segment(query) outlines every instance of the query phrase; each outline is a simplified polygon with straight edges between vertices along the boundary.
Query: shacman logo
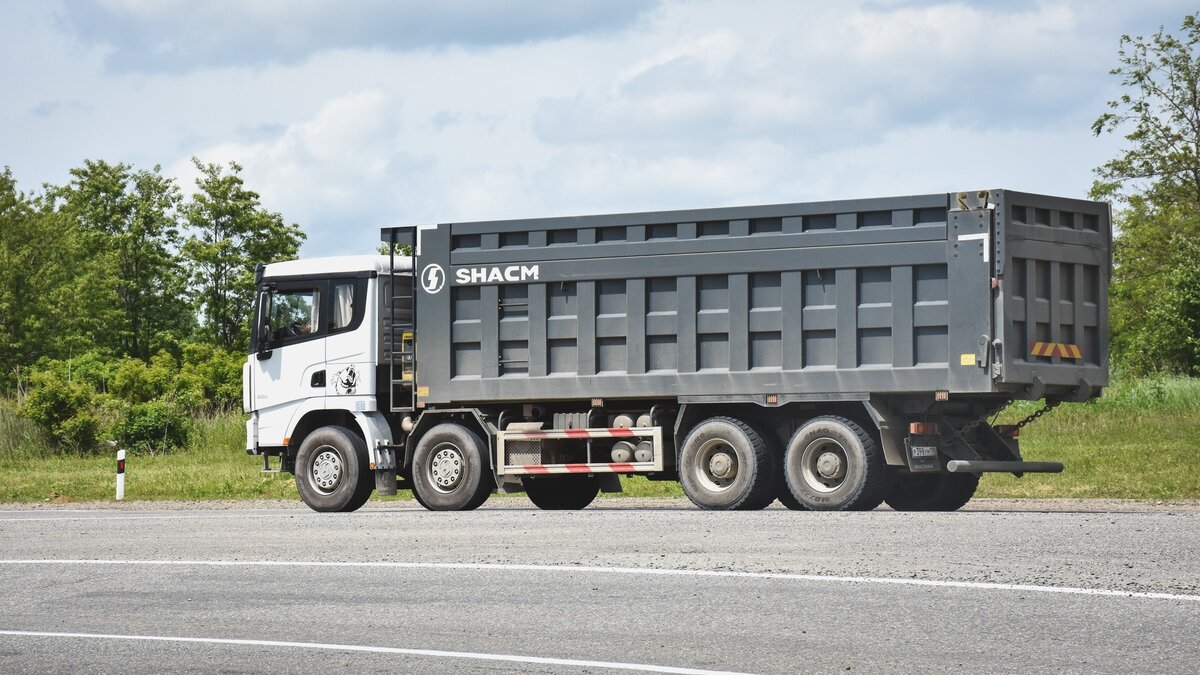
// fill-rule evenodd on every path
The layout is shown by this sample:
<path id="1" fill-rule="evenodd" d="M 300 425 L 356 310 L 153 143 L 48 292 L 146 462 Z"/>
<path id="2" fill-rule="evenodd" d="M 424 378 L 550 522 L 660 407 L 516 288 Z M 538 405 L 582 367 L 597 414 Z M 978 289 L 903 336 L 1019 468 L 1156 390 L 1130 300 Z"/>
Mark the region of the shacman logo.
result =
<path id="1" fill-rule="evenodd" d="M 435 294 L 439 292 L 445 284 L 446 276 L 442 267 L 437 264 L 430 264 L 424 268 L 421 277 L 421 283 L 424 291 L 431 294 Z"/>
<path id="2" fill-rule="evenodd" d="M 455 283 L 461 285 L 512 282 L 516 282 L 532 280 L 539 280 L 539 265 L 513 265 L 502 267 L 485 267 L 459 268 L 455 270 Z"/>

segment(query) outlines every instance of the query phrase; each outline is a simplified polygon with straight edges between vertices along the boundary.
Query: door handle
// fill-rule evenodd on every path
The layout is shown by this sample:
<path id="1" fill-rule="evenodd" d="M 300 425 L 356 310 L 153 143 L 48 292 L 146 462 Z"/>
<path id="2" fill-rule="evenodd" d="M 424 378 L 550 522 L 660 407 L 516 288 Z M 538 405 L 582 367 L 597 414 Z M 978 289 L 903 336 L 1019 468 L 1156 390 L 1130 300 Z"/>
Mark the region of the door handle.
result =
<path id="1" fill-rule="evenodd" d="M 324 388 L 326 385 L 326 370 L 319 370 L 321 371 L 314 372 L 311 378 L 311 387 L 316 388 Z"/>

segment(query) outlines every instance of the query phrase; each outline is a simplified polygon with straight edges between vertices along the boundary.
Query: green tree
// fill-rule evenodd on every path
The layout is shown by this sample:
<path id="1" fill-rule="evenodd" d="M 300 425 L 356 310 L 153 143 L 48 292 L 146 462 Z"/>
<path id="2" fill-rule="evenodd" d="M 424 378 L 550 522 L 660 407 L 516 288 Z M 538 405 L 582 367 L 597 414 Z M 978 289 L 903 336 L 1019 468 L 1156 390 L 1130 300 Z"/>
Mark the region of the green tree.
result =
<path id="1" fill-rule="evenodd" d="M 162 175 L 159 165 L 150 171 L 133 169 L 130 165 L 87 160 L 83 166 L 70 170 L 71 180 L 68 186 L 54 191 L 64 202 L 64 210 L 77 219 L 90 247 L 103 262 L 110 279 L 99 287 L 111 287 L 117 320 L 109 329 L 104 342 L 115 352 L 145 359 L 165 343 L 179 340 L 192 329 L 194 317 L 186 297 L 186 275 L 176 253 L 182 242 L 177 217 L 181 194 L 173 179 Z"/>
<path id="2" fill-rule="evenodd" d="M 280 214 L 268 211 L 262 206 L 258 194 L 247 189 L 241 176 L 242 166 L 232 162 L 226 167 L 216 164 L 206 164 L 193 157 L 193 162 L 201 174 L 196 182 L 198 190 L 184 209 L 187 222 L 193 232 L 181 249 L 190 273 L 195 302 L 201 318 L 200 334 L 225 349 L 245 349 L 248 339 L 248 316 L 254 292 L 253 274 L 256 263 L 267 263 L 295 257 L 305 236 L 298 226 L 285 224 Z"/>
<path id="3" fill-rule="evenodd" d="M 32 214 L 32 208 L 26 196 L 17 190 L 16 182 L 8 166 L 0 174 L 0 369 L 0 377 L 8 377 L 19 363 L 18 359 L 21 351 L 21 325 L 18 312 L 25 280 L 19 272 L 20 242 Z"/>
<path id="4" fill-rule="evenodd" d="M 89 254 L 75 220 L 56 209 L 52 198 L 20 193 L 9 169 L 0 172 L 0 381 L 9 386 L 18 382 L 23 371 L 41 358 L 63 358 L 89 350 L 111 318 L 106 300 L 108 296 L 100 263 Z"/>
<path id="5" fill-rule="evenodd" d="M 1119 77 L 1126 92 L 1108 104 L 1108 110 L 1093 122 L 1094 134 L 1122 133 L 1129 143 L 1118 156 L 1098 168 L 1091 196 L 1116 202 L 1118 235 L 1114 243 L 1114 274 L 1111 290 L 1112 346 L 1117 363 L 1139 373 L 1158 371 L 1200 373 L 1200 353 L 1195 344 L 1200 325 L 1200 308 L 1194 300 L 1195 292 L 1184 288 L 1189 280 L 1200 279 L 1200 260 L 1194 243 L 1200 234 L 1200 13 L 1184 17 L 1179 38 L 1161 28 L 1148 38 L 1121 36 L 1117 67 L 1110 72 Z"/>

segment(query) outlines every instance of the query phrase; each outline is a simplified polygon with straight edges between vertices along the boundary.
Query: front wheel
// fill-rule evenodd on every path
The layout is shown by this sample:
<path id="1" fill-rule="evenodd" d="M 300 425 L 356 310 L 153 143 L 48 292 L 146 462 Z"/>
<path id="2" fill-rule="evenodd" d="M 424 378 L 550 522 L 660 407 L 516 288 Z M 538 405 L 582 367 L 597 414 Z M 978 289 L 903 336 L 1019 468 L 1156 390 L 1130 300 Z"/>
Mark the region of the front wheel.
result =
<path id="1" fill-rule="evenodd" d="M 365 443 L 356 435 L 344 428 L 335 426 L 326 426 L 313 431 L 302 443 L 295 462 L 295 481 L 302 501 L 314 510 L 321 512 L 347 512 L 357 510 L 369 499 L 373 489 L 373 476 L 368 468 L 369 460 Z"/>
<path id="2" fill-rule="evenodd" d="M 973 496 L 980 480 L 979 474 L 939 473 L 899 474 L 884 501 L 893 509 L 899 511 L 955 511 L 965 505 Z"/>
<path id="3" fill-rule="evenodd" d="M 527 495 L 533 504 L 542 510 L 579 510 L 588 506 L 596 497 L 600 489 L 600 480 L 594 476 L 580 475 L 564 475 L 560 476 L 527 476 L 522 478 L 522 484 Z"/>
<path id="4" fill-rule="evenodd" d="M 429 510 L 446 511 L 473 510 L 485 502 L 493 489 L 494 480 L 489 467 L 486 444 L 477 434 L 457 423 L 442 423 L 434 427 L 421 437 L 414 452 L 412 477 L 414 495 L 420 504 Z"/>
<path id="5" fill-rule="evenodd" d="M 891 479 L 878 441 L 856 422 L 840 416 L 827 415 L 813 418 L 802 425 L 793 435 L 786 450 L 784 462 L 787 487 L 799 505 L 812 510 L 872 510 L 881 503 L 889 488 Z"/>

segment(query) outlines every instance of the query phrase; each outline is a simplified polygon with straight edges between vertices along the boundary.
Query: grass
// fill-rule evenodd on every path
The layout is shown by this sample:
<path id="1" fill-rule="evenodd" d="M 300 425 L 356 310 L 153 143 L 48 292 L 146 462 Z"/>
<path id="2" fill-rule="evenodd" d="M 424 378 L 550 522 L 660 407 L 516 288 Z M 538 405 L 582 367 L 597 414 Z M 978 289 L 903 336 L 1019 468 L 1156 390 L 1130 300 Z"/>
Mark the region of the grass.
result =
<path id="1" fill-rule="evenodd" d="M 1020 437 L 1026 459 L 1063 461 L 1067 470 L 1061 474 L 1030 474 L 1019 480 L 1007 474 L 985 474 L 978 496 L 992 497 L 1053 497 L 1200 500 L 1200 379 L 1170 378 L 1117 383 L 1102 399 L 1084 404 L 1064 404 L 1024 429 Z M 261 474 L 259 459 L 245 455 L 243 416 L 234 414 L 198 419 L 188 448 L 173 453 L 130 456 L 127 461 L 126 500 L 187 500 L 271 498 L 298 499 L 289 474 Z M 68 502 L 113 500 L 115 485 L 115 455 L 76 455 L 59 451 L 28 421 L 17 416 L 0 401 L 0 502 Z M 624 477 L 625 497 L 683 496 L 679 484 Z M 1039 408 L 1036 404 L 1021 402 L 1004 413 L 999 421 L 1011 424 Z"/>
<path id="2" fill-rule="evenodd" d="M 259 459 L 246 455 L 243 449 L 245 429 L 242 415 L 223 415 L 198 419 L 188 448 L 177 452 L 153 455 L 133 454 L 126 459 L 126 500 L 296 498 L 295 488 L 289 475 L 261 474 Z M 48 450 L 30 423 L 0 409 L 0 433 L 33 439 L 19 448 L 11 441 L 0 447 L 0 502 L 49 502 L 62 503 L 115 499 L 115 454 L 79 455 Z"/>
<path id="3" fill-rule="evenodd" d="M 1084 404 L 1064 404 L 1023 429 L 1020 437 L 1023 455 L 1030 461 L 1051 460 L 1062 461 L 1066 468 L 1063 474 L 1030 474 L 1018 479 L 1008 474 L 985 474 L 978 495 L 992 497 L 1039 497 L 1116 498 L 1166 500 L 1200 499 L 1200 379 L 1169 378 L 1120 382 L 1108 390 L 1103 398 Z M 1001 416 L 1001 423 L 1014 423 L 1040 407 L 1023 401 Z"/>

